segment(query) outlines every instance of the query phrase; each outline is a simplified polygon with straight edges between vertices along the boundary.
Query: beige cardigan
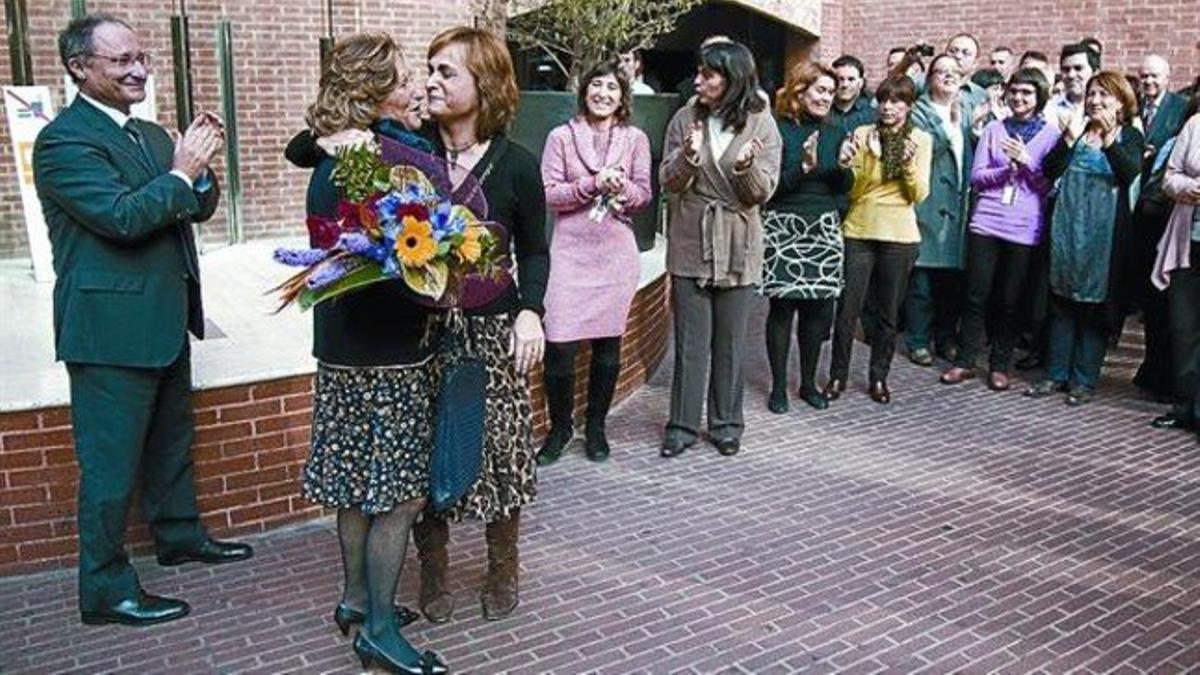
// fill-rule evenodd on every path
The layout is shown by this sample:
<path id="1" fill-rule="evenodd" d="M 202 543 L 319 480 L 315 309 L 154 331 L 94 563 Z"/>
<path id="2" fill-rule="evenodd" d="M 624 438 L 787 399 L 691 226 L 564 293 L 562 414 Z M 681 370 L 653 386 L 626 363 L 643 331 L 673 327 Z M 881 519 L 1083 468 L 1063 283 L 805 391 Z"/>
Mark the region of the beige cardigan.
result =
<path id="1" fill-rule="evenodd" d="M 697 118 L 697 110 L 694 101 L 677 112 L 669 124 L 659 176 L 663 190 L 671 194 L 668 227 L 667 270 L 674 275 L 693 278 L 722 288 L 760 284 L 763 264 L 763 237 L 760 206 L 769 200 L 777 185 L 780 172 L 782 141 L 775 121 L 768 110 L 751 114 L 744 129 L 737 134 L 718 162 L 714 160 L 707 125 L 704 125 L 704 140 L 698 165 L 688 161 L 684 151 L 688 129 Z M 748 169 L 739 173 L 734 171 L 735 160 L 742 147 L 756 138 L 763 144 L 763 150 Z"/>

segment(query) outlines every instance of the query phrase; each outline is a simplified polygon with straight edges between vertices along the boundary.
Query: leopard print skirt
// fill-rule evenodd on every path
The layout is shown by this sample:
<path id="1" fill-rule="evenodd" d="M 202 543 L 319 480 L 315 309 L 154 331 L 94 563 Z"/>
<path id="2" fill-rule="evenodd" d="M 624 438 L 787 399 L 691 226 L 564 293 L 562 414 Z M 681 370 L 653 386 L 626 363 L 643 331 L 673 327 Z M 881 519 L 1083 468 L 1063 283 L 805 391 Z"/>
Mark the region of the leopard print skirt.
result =
<path id="1" fill-rule="evenodd" d="M 536 500 L 536 452 L 532 439 L 532 409 L 527 377 L 516 372 L 514 359 L 509 354 L 509 341 L 513 318 L 506 314 L 492 316 L 466 317 L 470 352 L 485 361 L 487 373 L 483 460 L 480 479 L 456 505 L 440 515 L 453 521 L 471 518 L 490 522 L 507 519 L 516 510 Z"/>

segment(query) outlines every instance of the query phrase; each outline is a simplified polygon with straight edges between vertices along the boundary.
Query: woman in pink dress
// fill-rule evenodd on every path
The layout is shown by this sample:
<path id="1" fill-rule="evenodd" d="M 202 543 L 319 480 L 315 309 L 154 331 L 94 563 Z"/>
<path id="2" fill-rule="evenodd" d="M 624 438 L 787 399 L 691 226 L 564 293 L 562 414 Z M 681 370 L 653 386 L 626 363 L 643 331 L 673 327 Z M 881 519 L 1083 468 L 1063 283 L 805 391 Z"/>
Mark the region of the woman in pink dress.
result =
<path id="1" fill-rule="evenodd" d="M 547 203 L 555 215 L 550 251 L 550 272 L 545 301 L 546 351 L 544 361 L 544 387 L 552 428 L 536 459 L 543 467 L 557 460 L 573 437 L 574 362 L 581 341 L 591 341 L 585 444 L 587 458 L 603 462 L 610 452 L 605 435 L 605 421 L 620 372 L 620 342 L 640 275 L 639 255 L 629 217 L 651 200 L 651 157 L 648 136 L 629 124 L 631 87 L 615 60 L 597 65 L 581 81 L 576 118 L 552 130 L 546 141 L 541 168 Z"/>

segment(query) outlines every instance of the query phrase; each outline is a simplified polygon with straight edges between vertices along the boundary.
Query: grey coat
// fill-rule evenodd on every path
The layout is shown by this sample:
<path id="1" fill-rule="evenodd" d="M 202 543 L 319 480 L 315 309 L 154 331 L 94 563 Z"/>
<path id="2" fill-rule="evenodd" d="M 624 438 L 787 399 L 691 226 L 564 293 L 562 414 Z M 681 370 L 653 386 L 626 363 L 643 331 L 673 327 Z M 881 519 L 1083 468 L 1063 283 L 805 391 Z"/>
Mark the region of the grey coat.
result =
<path id="1" fill-rule="evenodd" d="M 928 94 L 923 94 L 913 108 L 912 119 L 915 126 L 929 133 L 933 140 L 930 180 L 930 193 L 927 199 L 915 206 L 921 238 L 920 251 L 916 265 L 920 267 L 962 269 L 965 263 L 965 232 L 968 221 L 970 204 L 970 175 L 973 159 L 975 141 L 971 129 L 971 119 L 964 109 L 960 119 L 963 136 L 963 156 L 961 165 L 957 162 L 940 117 L 930 101 Z"/>

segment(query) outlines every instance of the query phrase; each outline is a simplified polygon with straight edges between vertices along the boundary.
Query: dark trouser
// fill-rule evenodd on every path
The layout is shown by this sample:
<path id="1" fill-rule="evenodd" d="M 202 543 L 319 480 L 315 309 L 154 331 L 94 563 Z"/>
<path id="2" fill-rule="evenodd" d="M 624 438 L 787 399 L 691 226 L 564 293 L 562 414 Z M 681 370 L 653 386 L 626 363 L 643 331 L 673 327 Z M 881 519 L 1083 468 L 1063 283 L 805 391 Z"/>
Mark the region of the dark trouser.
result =
<path id="1" fill-rule="evenodd" d="M 140 488 L 141 506 L 160 553 L 194 547 L 206 537 L 197 510 L 190 448 L 194 435 L 191 402 L 190 349 L 185 345 L 178 359 L 163 369 L 146 369 L 67 363 L 70 381 L 73 430 L 76 453 L 81 472 L 78 496 L 79 561 L 79 595 L 81 611 L 91 612 L 135 596 L 139 588 L 137 574 L 129 562 L 124 546 L 127 512 L 134 489 Z"/>
<path id="2" fill-rule="evenodd" d="M 1139 302 L 1142 312 L 1145 345 L 1144 358 L 1134 378 L 1134 383 L 1143 389 L 1157 395 L 1169 394 L 1174 391 L 1172 353 L 1168 293 L 1155 287 L 1150 280 L 1152 270 L 1157 253 L 1157 245 L 1165 229 L 1170 211 L 1153 208 L 1139 208 L 1135 223 L 1135 247 L 1133 267 L 1136 275 L 1135 281 L 1139 289 Z"/>
<path id="3" fill-rule="evenodd" d="M 1022 293 L 1022 310 L 1024 327 L 1031 340 L 1031 351 L 1043 354 L 1048 351 L 1048 336 L 1051 311 L 1051 294 L 1049 284 L 1050 252 L 1049 236 L 1045 235 L 1040 245 L 1035 248 L 1031 258 L 1029 271 Z"/>
<path id="4" fill-rule="evenodd" d="M 1172 353 L 1172 360 L 1178 367 L 1175 374 L 1174 388 L 1178 401 L 1172 411 L 1172 415 L 1192 424 L 1200 424 L 1200 243 L 1193 240 L 1189 268 L 1175 271 L 1171 274 L 1170 284 L 1168 288 Z"/>
<path id="5" fill-rule="evenodd" d="M 675 325 L 675 354 L 669 419 L 666 435 L 690 444 L 698 436 L 707 375 L 707 412 L 709 433 L 714 440 L 740 439 L 744 427 L 743 412 L 744 374 L 742 359 L 745 349 L 745 335 L 753 291 L 752 287 L 719 288 L 698 286 L 695 279 L 672 275 L 672 307 Z"/>
<path id="6" fill-rule="evenodd" d="M 796 330 L 800 360 L 801 392 L 816 392 L 816 370 L 820 356 L 821 345 L 829 336 L 834 314 L 836 299 L 795 300 L 776 298 L 770 298 L 766 332 L 767 351 L 772 377 L 772 390 L 783 394 L 787 388 L 787 370 L 793 320 L 799 314 Z"/>
<path id="7" fill-rule="evenodd" d="M 916 266 L 910 276 L 907 296 L 904 305 L 904 329 L 907 345 L 910 351 L 921 348 L 930 348 L 931 341 L 936 342 L 937 349 L 943 353 L 959 341 L 959 322 L 962 310 L 965 280 L 963 270 L 939 268 L 931 268 Z"/>
<path id="8" fill-rule="evenodd" d="M 846 239 L 845 244 L 845 284 L 835 324 L 830 378 L 847 381 L 855 327 L 870 289 L 880 311 L 875 334 L 872 339 L 869 378 L 871 382 L 886 381 L 894 353 L 897 327 L 897 316 L 907 288 L 909 275 L 918 253 L 919 245 L 868 240 Z"/>
<path id="9" fill-rule="evenodd" d="M 1108 331 L 1103 305 L 1078 302 L 1053 295 L 1051 303 L 1052 314 L 1050 323 L 1047 377 L 1054 381 L 1091 390 L 1097 387 L 1107 347 Z"/>
<path id="10" fill-rule="evenodd" d="M 589 374 L 587 422 L 589 426 L 603 425 L 614 394 L 621 367 L 620 356 L 621 336 L 590 339 L 591 355 Z M 547 396 L 549 417 L 554 426 L 559 427 L 565 423 L 565 429 L 571 429 L 574 395 L 574 365 L 581 341 L 565 342 L 547 342 L 544 360 L 544 371 L 547 387 L 564 386 L 564 396 Z"/>
<path id="11" fill-rule="evenodd" d="M 992 337 L 989 371 L 1008 373 L 1017 337 L 1016 329 L 1018 308 L 1028 273 L 1036 252 L 1035 247 L 1009 242 L 990 236 L 969 232 L 967 242 L 967 296 L 962 320 L 961 343 L 956 365 L 963 368 L 974 368 L 978 354 L 984 345 L 985 334 L 990 326 Z M 989 306 L 994 314 L 988 318 Z"/>

